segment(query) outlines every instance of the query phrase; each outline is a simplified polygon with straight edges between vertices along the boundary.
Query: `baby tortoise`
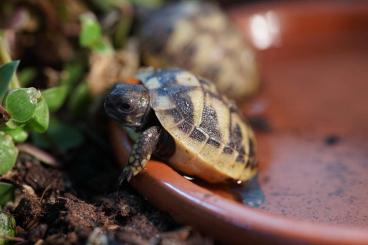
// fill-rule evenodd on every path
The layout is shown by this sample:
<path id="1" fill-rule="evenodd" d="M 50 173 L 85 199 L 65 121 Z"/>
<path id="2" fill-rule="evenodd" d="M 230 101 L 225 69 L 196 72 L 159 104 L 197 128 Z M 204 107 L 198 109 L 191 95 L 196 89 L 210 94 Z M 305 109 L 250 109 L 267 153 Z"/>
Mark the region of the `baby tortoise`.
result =
<path id="1" fill-rule="evenodd" d="M 140 172 L 144 167 L 152 154 L 157 158 L 166 160 L 175 168 L 188 175 L 198 177 L 212 183 L 224 182 L 230 180 L 238 182 L 248 180 L 256 173 L 255 148 L 255 140 L 252 130 L 239 114 L 236 107 L 225 98 L 219 94 L 212 83 L 189 72 L 176 68 L 159 70 L 148 69 L 140 71 L 137 76 L 141 84 L 117 84 L 106 97 L 104 106 L 107 114 L 125 126 L 134 128 L 140 134 L 133 147 L 128 161 L 128 165 L 123 169 L 122 180 L 129 179 Z"/>
<path id="2" fill-rule="evenodd" d="M 144 19 L 139 35 L 140 43 L 140 47 L 145 65 L 159 68 L 162 67 L 174 66 L 183 68 L 208 79 L 216 83 L 216 86 L 221 93 L 225 93 L 228 97 L 238 101 L 254 93 L 259 86 L 259 81 L 254 52 L 246 44 L 240 33 L 234 27 L 225 14 L 215 4 L 190 1 L 183 1 L 179 3 L 170 4 L 163 7 L 149 15 Z"/>

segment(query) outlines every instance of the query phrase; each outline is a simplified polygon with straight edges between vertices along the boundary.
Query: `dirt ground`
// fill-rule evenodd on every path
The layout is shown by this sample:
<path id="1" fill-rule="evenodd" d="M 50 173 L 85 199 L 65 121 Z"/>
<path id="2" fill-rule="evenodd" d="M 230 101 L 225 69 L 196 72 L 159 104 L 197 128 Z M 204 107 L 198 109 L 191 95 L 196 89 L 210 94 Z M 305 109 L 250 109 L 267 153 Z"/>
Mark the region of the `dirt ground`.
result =
<path id="1" fill-rule="evenodd" d="M 161 212 L 152 206 L 128 186 L 124 186 L 117 190 L 116 181 L 119 171 L 112 166 L 105 166 L 104 171 L 100 171 L 103 166 L 82 166 L 73 164 L 60 169 L 45 165 L 29 155 L 22 153 L 16 167 L 2 179 L 15 184 L 18 188 L 15 203 L 7 207 L 7 211 L 14 215 L 17 225 L 17 234 L 13 244 L 160 244 L 212 244 L 211 240 L 190 228 L 175 223 L 168 215 Z"/>

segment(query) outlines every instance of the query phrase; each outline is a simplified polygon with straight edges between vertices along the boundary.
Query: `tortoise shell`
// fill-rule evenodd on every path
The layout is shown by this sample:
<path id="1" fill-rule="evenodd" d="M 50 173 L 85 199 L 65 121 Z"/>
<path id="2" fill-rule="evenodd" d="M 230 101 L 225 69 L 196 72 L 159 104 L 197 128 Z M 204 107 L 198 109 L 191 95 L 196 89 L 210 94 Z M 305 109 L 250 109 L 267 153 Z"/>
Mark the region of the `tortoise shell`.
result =
<path id="1" fill-rule="evenodd" d="M 168 5 L 158 10 L 150 15 L 143 21 L 141 30 L 139 34 L 141 52 L 145 65 L 159 68 L 173 66 L 184 68 L 191 71 L 216 83 L 218 90 L 224 93 L 230 98 L 237 100 L 243 99 L 256 91 L 259 85 L 259 81 L 254 52 L 245 42 L 240 33 L 235 29 L 226 16 L 216 5 L 208 3 L 188 1 L 181 1 L 183 2 Z"/>
<path id="2" fill-rule="evenodd" d="M 149 91 L 150 99 L 150 104 L 163 128 L 172 136 L 176 144 L 175 153 L 168 160 L 175 168 L 192 176 L 197 176 L 210 182 L 223 182 L 227 180 L 244 181 L 249 179 L 256 173 L 255 148 L 255 142 L 254 135 L 249 125 L 243 119 L 234 105 L 218 93 L 214 84 L 205 79 L 196 76 L 184 70 L 171 68 L 172 69 L 156 70 L 149 69 L 140 71 L 138 78 Z"/>

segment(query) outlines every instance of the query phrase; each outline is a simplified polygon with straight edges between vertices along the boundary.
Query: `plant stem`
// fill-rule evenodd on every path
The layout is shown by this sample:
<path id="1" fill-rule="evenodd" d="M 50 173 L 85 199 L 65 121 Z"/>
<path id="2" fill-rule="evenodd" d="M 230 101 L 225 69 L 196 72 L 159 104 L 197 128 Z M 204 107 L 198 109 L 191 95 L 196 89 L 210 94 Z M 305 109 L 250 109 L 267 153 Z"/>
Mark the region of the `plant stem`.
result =
<path id="1" fill-rule="evenodd" d="M 8 44 L 3 32 L 0 32 L 0 65 L 10 62 L 11 62 L 11 58 L 9 53 L 8 50 Z M 12 78 L 10 84 L 10 88 L 14 88 L 13 89 L 21 87 L 18 79 L 16 73 L 12 76 Z"/>

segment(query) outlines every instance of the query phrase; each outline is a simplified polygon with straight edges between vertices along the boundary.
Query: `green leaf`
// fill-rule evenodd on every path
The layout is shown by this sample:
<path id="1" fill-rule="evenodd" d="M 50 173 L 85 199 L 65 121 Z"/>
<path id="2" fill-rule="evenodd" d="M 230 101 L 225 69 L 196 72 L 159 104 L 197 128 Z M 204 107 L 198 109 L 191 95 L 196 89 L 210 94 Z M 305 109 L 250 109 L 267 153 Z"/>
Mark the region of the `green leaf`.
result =
<path id="1" fill-rule="evenodd" d="M 93 51 L 99 53 L 107 54 L 112 52 L 113 49 L 110 43 L 105 39 L 102 39 L 97 42 L 96 42 L 92 48 Z"/>
<path id="2" fill-rule="evenodd" d="M 21 127 L 22 127 L 26 124 L 22 123 L 19 123 L 11 119 L 9 121 L 5 123 L 6 127 L 10 129 L 15 129 Z"/>
<path id="3" fill-rule="evenodd" d="M 21 127 L 17 126 L 19 127 L 12 128 L 8 128 L 8 127 L 2 129 L 6 134 L 10 135 L 15 142 L 18 143 L 24 142 L 28 137 L 28 133 Z"/>
<path id="4" fill-rule="evenodd" d="M 89 90 L 87 83 L 87 82 L 84 81 L 77 86 L 71 95 L 69 100 L 68 103 L 68 108 L 71 113 L 76 116 L 80 117 L 86 115 L 87 112 L 86 109 L 90 103 L 92 99 L 90 95 Z"/>
<path id="5" fill-rule="evenodd" d="M 72 86 L 79 80 L 83 73 L 83 70 L 84 66 L 80 60 L 77 60 L 66 64 L 63 69 L 62 75 L 60 83 L 61 85 Z"/>
<path id="6" fill-rule="evenodd" d="M 9 87 L 9 85 L 16 70 L 19 64 L 19 61 L 13 61 L 0 66 L 0 98 L 6 93 Z"/>
<path id="7" fill-rule="evenodd" d="M 37 105 L 33 117 L 28 121 L 27 126 L 28 127 L 32 130 L 36 132 L 41 133 L 45 132 L 48 128 L 49 126 L 49 111 L 47 103 L 45 99 L 41 97 L 41 99 Z"/>
<path id="8" fill-rule="evenodd" d="M 68 91 L 68 87 L 65 85 L 61 85 L 59 86 L 53 87 L 45 90 L 43 91 L 42 92 L 43 97 L 47 103 L 48 106 L 50 111 L 56 111 L 62 106 L 65 101 Z"/>
<path id="9" fill-rule="evenodd" d="M 79 39 L 80 43 L 81 46 L 90 48 L 102 38 L 102 33 L 101 28 L 97 20 L 93 14 L 85 14 L 80 17 L 81 23 L 81 31 Z"/>
<path id="10" fill-rule="evenodd" d="M 0 175 L 2 175 L 8 171 L 15 165 L 18 153 L 18 149 L 16 148 L 12 139 L 10 136 L 1 131 L 0 132 Z"/>
<path id="11" fill-rule="evenodd" d="M 81 30 L 79 38 L 80 44 L 82 47 L 86 47 L 90 49 L 95 52 L 102 53 L 109 53 L 113 51 L 113 49 L 110 43 L 103 37 L 100 25 L 98 21 L 93 14 L 87 13 L 89 14 L 85 14 L 80 17 L 81 23 Z"/>
<path id="12" fill-rule="evenodd" d="M 24 68 L 20 71 L 18 71 L 18 78 L 22 87 L 24 87 L 28 85 L 36 76 L 36 69 L 32 67 L 26 67 L 28 68 Z"/>
<path id="13" fill-rule="evenodd" d="M 50 149 L 50 140 L 48 138 L 46 134 L 42 134 L 33 132 L 31 134 L 31 140 L 32 144 L 40 148 L 45 149 Z"/>
<path id="14" fill-rule="evenodd" d="M 15 228 L 16 224 L 15 223 L 15 219 L 10 215 L 0 211 L 0 245 L 4 245 L 9 244 L 7 240 L 8 237 L 14 237 L 15 235 Z"/>
<path id="15" fill-rule="evenodd" d="M 21 122 L 19 123 L 25 122 L 31 119 L 35 112 L 38 103 L 38 99 L 42 96 L 41 95 L 40 91 L 32 87 L 30 88 L 21 88 L 10 90 L 6 96 L 4 105 L 6 109 L 11 116 L 11 119 L 16 122 Z"/>
<path id="16" fill-rule="evenodd" d="M 1 182 L 0 183 L 0 207 L 3 206 L 10 201 L 12 201 L 14 198 L 14 191 L 15 189 L 13 185 L 9 183 Z"/>
<path id="17" fill-rule="evenodd" d="M 78 146 L 82 143 L 84 139 L 83 135 L 78 128 L 71 126 L 70 124 L 64 123 L 60 121 L 53 120 L 52 126 L 48 132 L 49 137 L 64 151 L 67 151 Z"/>
<path id="18" fill-rule="evenodd" d="M 50 120 L 50 126 L 46 134 L 47 135 L 36 134 L 38 133 L 32 134 L 32 139 L 35 144 L 40 147 L 45 148 L 50 148 L 50 142 L 60 148 L 61 151 L 65 152 L 81 145 L 84 141 L 84 137 L 81 131 L 77 128 L 54 118 Z"/>

